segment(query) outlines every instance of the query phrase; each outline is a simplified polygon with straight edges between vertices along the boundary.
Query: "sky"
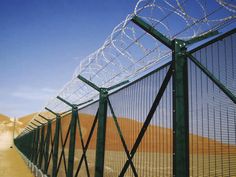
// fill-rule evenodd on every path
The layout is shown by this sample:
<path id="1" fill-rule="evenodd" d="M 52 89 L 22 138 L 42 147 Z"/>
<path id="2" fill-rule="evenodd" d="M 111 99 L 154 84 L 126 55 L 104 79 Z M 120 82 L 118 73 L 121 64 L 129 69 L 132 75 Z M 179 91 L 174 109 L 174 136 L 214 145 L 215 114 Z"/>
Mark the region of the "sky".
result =
<path id="1" fill-rule="evenodd" d="M 112 0 L 87 0 L 85 1 L 79 0 L 2 0 L 0 2 L 0 89 L 0 113 L 17 118 L 40 110 L 51 97 L 56 95 L 63 85 L 70 80 L 76 67 L 79 65 L 79 61 L 98 48 L 99 48 L 106 38 L 111 32 L 113 28 L 125 18 L 127 14 L 132 12 L 137 1 L 125 0 Z"/>
<path id="2" fill-rule="evenodd" d="M 99 48 L 112 31 L 114 27 L 122 21 L 128 14 L 133 12 L 134 7 L 138 0 L 63 0 L 0 0 L 0 85 L 0 113 L 17 118 L 35 112 L 40 111 L 50 98 L 56 96 L 59 90 L 71 79 L 74 72 L 82 59 Z M 198 14 L 196 9 L 190 4 L 194 1 L 187 1 L 190 3 L 187 9 L 194 15 Z M 183 28 L 176 23 L 169 23 L 174 26 L 173 29 Z M 211 1 L 206 8 L 213 8 L 215 1 Z M 175 20 L 170 17 L 171 22 Z"/>

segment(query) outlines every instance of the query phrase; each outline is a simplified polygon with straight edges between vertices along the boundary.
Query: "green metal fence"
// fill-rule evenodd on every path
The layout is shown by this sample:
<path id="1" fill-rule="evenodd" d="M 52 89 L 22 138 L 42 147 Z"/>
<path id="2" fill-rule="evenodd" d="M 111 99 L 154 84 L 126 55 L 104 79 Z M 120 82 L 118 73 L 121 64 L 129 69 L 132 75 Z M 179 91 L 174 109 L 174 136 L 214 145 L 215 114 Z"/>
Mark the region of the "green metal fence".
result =
<path id="1" fill-rule="evenodd" d="M 78 109 L 78 105 L 72 105 L 59 96 L 58 99 L 71 107 L 71 111 L 63 114 L 56 113 L 47 108 L 45 109 L 55 115 L 54 121 L 40 116 L 49 122 L 45 125 L 38 121 L 30 128 L 26 134 L 15 139 L 15 145 L 23 154 L 45 174 L 52 177 L 61 176 L 71 177 L 76 176 L 93 176 L 97 177 L 108 176 L 174 176 L 178 177 L 193 176 L 236 176 L 236 88 L 236 55 L 235 51 L 236 45 L 236 38 L 235 29 L 223 35 L 192 50 L 187 50 L 189 45 L 216 34 L 216 32 L 212 32 L 200 37 L 185 41 L 177 39 L 172 40 L 167 38 L 153 28 L 139 17 L 134 17 L 132 21 L 141 28 L 172 50 L 172 60 L 154 71 L 131 83 L 113 92 L 112 90 L 127 83 L 127 81 L 110 88 L 99 88 L 81 76 L 77 77 L 100 93 L 99 100 Z"/>

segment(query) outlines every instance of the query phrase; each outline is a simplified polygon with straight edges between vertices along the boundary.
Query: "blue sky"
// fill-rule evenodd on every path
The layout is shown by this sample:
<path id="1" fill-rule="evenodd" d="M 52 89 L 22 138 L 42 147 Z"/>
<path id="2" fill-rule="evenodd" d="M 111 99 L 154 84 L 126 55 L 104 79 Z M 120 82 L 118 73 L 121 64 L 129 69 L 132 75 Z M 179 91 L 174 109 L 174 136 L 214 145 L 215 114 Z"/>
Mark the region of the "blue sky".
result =
<path id="1" fill-rule="evenodd" d="M 1 68 L 0 73 L 0 113 L 6 114 L 12 117 L 17 117 L 34 112 L 39 111 L 49 98 L 55 95 L 60 88 L 71 78 L 75 68 L 84 57 L 98 48 L 103 42 L 117 24 L 125 18 L 127 14 L 133 11 L 136 1 L 120 0 L 95 0 L 88 0 L 84 1 L 80 0 L 0 0 L 0 64 Z"/>
<path id="2" fill-rule="evenodd" d="M 75 69 L 83 58 L 100 47 L 116 25 L 120 23 L 128 14 L 133 12 L 137 0 L 84 0 L 86 1 L 78 0 L 0 0 L 0 64 L 1 68 L 0 73 L 0 113 L 8 115 L 12 117 L 19 117 L 30 113 L 39 111 L 52 96 L 55 96 L 62 86 L 70 80 Z M 186 8 L 194 16 L 198 14 L 194 7 L 193 1 L 187 1 Z M 172 29 L 178 30 L 184 26 L 178 23 L 170 17 Z M 214 5 L 215 1 L 209 1 L 205 8 L 215 9 Z M 225 11 L 221 10 L 217 15 L 224 15 Z"/>

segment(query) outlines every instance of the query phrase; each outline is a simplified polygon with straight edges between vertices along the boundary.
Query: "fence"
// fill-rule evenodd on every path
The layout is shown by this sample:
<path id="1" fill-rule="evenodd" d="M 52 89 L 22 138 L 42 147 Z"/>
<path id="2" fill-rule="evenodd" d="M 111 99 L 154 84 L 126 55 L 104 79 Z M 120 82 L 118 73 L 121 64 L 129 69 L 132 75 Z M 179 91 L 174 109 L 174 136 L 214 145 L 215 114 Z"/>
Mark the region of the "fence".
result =
<path id="1" fill-rule="evenodd" d="M 95 85 L 81 76 L 77 77 L 100 93 L 99 100 L 78 109 L 77 105 L 72 105 L 62 98 L 58 97 L 64 103 L 71 106 L 71 112 L 60 114 L 46 109 L 57 117 L 53 121 L 41 116 L 49 122 L 45 125 L 38 121 L 29 132 L 15 139 L 15 145 L 23 154 L 45 174 L 49 176 L 65 176 L 69 177 L 76 176 L 157 176 L 236 176 L 236 96 L 236 51 L 236 29 L 226 33 L 192 50 L 188 51 L 186 46 L 214 34 L 214 33 L 187 41 L 175 39 L 171 41 L 138 17 L 134 17 L 133 22 L 173 51 L 171 61 L 139 79 L 111 93 L 107 92 L 125 83 L 109 88 L 99 88 Z"/>

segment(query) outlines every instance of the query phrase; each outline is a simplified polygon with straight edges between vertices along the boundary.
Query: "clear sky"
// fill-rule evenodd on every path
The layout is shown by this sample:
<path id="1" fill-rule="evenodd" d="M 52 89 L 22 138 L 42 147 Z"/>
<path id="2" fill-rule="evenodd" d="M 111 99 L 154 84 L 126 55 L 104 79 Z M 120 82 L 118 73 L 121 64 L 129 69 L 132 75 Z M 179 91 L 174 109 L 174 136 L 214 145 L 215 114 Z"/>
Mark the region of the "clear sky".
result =
<path id="1" fill-rule="evenodd" d="M 49 98 L 55 95 L 67 81 L 71 79 L 74 70 L 79 63 L 84 57 L 100 47 L 115 26 L 125 18 L 127 14 L 133 11 L 136 1 L 128 0 L 55 0 L 0 0 L 0 7 L 0 80 L 0 113 L 8 115 L 12 117 L 17 117 L 34 112 L 39 111 Z"/>
<path id="2" fill-rule="evenodd" d="M 62 87 L 66 83 L 70 80 L 75 69 L 79 64 L 82 59 L 100 47 L 116 25 L 120 23 L 128 14 L 133 12 L 134 7 L 138 0 L 41 0 L 0 0 L 0 85 L 0 113 L 13 117 L 19 117 L 34 112 L 40 111 L 50 97 L 55 96 Z M 190 0 L 186 9 L 190 14 L 199 18 L 199 10 L 204 14 L 200 7 L 197 11 L 192 0 Z M 178 28 L 184 27 L 170 17 L 172 29 L 179 31 Z M 206 1 L 205 9 L 215 9 L 216 1 Z M 217 15 L 224 15 L 225 11 L 221 10 Z M 215 19 L 214 15 L 211 19 Z"/>

